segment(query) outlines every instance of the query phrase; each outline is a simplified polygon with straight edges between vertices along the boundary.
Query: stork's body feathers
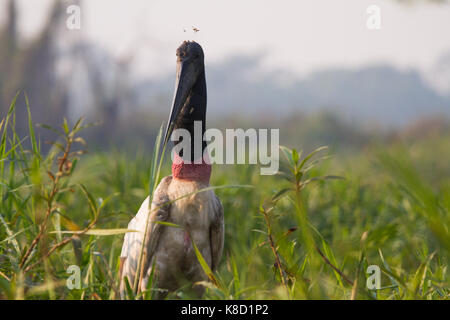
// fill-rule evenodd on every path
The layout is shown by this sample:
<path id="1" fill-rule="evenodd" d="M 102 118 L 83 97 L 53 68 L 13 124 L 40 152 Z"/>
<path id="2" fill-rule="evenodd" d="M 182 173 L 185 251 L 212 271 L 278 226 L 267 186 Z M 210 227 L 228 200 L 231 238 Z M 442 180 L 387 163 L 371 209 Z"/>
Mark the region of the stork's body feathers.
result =
<path id="1" fill-rule="evenodd" d="M 224 218 L 222 205 L 212 190 L 199 192 L 176 201 L 168 205 L 164 204 L 209 186 L 206 183 L 172 178 L 172 175 L 163 179 L 156 190 L 151 208 L 148 205 L 149 197 L 144 201 L 138 213 L 131 221 L 128 226 L 129 229 L 139 231 L 126 234 L 121 256 L 123 260 L 122 277 L 127 277 L 130 284 L 134 283 L 135 275 L 145 230 L 145 225 L 150 211 L 150 216 L 145 247 L 143 266 L 144 275 L 140 290 L 145 290 L 153 266 L 155 266 L 154 280 L 156 280 L 155 287 L 169 291 L 177 290 L 186 280 L 193 283 L 208 279 L 197 259 L 191 240 L 193 241 L 212 270 L 216 268 L 222 254 L 224 239 Z M 184 228 L 177 228 L 153 222 L 160 221 L 174 223 Z M 123 296 L 125 293 L 125 285 L 122 281 L 121 290 Z M 160 293 L 159 298 L 165 295 Z M 201 291 L 201 286 L 196 289 Z"/>

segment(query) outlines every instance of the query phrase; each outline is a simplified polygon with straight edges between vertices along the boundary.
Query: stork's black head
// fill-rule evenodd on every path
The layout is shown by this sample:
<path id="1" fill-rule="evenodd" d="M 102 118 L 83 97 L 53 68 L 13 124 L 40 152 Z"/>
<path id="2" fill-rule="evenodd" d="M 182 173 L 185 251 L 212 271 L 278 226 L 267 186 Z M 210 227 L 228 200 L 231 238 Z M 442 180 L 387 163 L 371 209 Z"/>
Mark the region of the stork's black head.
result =
<path id="1" fill-rule="evenodd" d="M 174 97 L 170 116 L 166 131 L 164 143 L 167 143 L 174 129 L 181 128 L 187 129 L 193 138 L 193 133 L 194 121 L 202 121 L 204 131 L 205 127 L 206 107 L 206 86 L 204 62 L 204 54 L 202 48 L 198 43 L 191 41 L 184 41 L 176 51 L 177 61 L 177 71 Z"/>
<path id="2" fill-rule="evenodd" d="M 204 55 L 202 47 L 197 43 L 193 41 L 184 41 L 179 47 L 176 52 L 177 60 L 179 62 L 186 62 L 190 61 L 192 64 L 196 65 L 198 69 L 204 69 Z"/>

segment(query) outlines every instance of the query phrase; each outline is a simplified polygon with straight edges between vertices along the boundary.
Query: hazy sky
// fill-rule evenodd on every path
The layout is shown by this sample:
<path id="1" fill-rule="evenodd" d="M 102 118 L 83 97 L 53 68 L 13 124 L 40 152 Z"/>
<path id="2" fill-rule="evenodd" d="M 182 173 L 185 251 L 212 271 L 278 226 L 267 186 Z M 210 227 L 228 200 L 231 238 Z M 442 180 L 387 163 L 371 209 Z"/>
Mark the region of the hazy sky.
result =
<path id="1" fill-rule="evenodd" d="M 311 0 L 307 1 L 293 0 L 289 1 L 235 0 L 220 1 L 202 0 L 176 1 L 120 0 L 83 0 L 82 5 L 82 31 L 67 31 L 72 36 L 84 36 L 109 50 L 117 57 L 136 53 L 136 69 L 143 74 L 153 74 L 174 70 L 175 50 L 183 39 L 197 40 L 205 49 L 207 62 L 217 62 L 233 54 L 248 53 L 264 53 L 263 68 L 283 68 L 301 76 L 316 70 L 331 67 L 355 67 L 371 63 L 387 62 L 402 68 L 412 67 L 428 73 L 442 53 L 450 52 L 450 5 L 421 4 L 412 6 L 400 5 L 392 0 Z M 22 29 L 27 35 L 39 28 L 51 0 L 19 0 L 22 17 Z M 366 26 L 367 15 L 366 10 L 371 3 L 381 7 L 381 30 L 368 30 Z M 196 26 L 200 31 L 194 34 L 190 26 Z M 7 0 L 0 0 L 4 4 Z"/>

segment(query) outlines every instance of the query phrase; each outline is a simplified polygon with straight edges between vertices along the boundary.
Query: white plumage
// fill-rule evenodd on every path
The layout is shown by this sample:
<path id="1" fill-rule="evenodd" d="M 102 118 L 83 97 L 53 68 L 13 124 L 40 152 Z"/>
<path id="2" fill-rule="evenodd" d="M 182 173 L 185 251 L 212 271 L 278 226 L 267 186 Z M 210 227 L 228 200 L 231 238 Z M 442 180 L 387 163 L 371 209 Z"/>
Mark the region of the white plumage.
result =
<path id="1" fill-rule="evenodd" d="M 125 298 L 125 285 L 123 278 L 128 276 L 129 284 L 133 285 L 148 215 L 151 211 L 147 235 L 147 239 L 144 246 L 145 250 L 143 265 L 144 276 L 141 285 L 141 290 L 145 290 L 152 266 L 155 265 L 155 274 L 154 287 L 164 289 L 166 293 L 160 292 L 156 298 L 163 298 L 167 292 L 175 290 L 187 281 L 194 283 L 208 279 L 197 259 L 191 241 L 193 241 L 212 270 L 216 268 L 222 254 L 224 237 L 224 225 L 223 208 L 219 200 L 212 190 L 203 191 L 178 200 L 168 205 L 163 206 L 167 201 L 171 201 L 209 186 L 209 183 L 177 179 L 170 176 L 163 179 L 156 190 L 151 210 L 148 205 L 149 197 L 144 201 L 135 217 L 129 222 L 128 229 L 137 230 L 137 232 L 126 233 L 121 255 L 122 265 L 121 297 Z M 164 221 L 173 223 L 183 227 L 182 229 L 154 223 L 154 221 Z M 200 285 L 193 288 L 201 295 L 204 290 Z"/>

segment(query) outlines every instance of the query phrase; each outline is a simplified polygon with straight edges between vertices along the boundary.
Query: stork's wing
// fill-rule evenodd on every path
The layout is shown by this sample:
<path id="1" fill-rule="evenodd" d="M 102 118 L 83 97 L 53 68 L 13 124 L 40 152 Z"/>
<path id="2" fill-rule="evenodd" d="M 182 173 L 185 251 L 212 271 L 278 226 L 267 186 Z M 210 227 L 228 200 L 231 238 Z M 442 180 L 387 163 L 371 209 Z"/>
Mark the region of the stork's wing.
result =
<path id="1" fill-rule="evenodd" d="M 214 193 L 213 210 L 213 215 L 214 217 L 210 229 L 210 240 L 211 246 L 212 262 L 211 269 L 214 271 L 217 267 L 220 261 L 222 255 L 224 243 L 224 213 L 223 206 L 218 198 Z"/>
<path id="2" fill-rule="evenodd" d="M 155 251 L 157 247 L 162 230 L 162 225 L 154 222 L 159 221 L 163 222 L 168 220 L 170 211 L 169 199 L 167 193 L 167 189 L 172 179 L 171 175 L 163 179 L 155 190 L 153 197 L 151 208 L 149 208 L 149 197 L 144 201 L 136 216 L 132 219 L 127 228 L 139 232 L 130 232 L 125 235 L 121 256 L 121 266 L 120 270 L 121 288 L 121 294 L 123 299 L 125 291 L 124 277 L 127 277 L 130 285 L 133 286 L 142 246 L 142 242 L 145 232 L 146 223 L 148 222 L 147 235 L 145 241 L 142 264 L 144 275 L 149 267 Z M 148 220 L 148 213 L 150 216 Z"/>

